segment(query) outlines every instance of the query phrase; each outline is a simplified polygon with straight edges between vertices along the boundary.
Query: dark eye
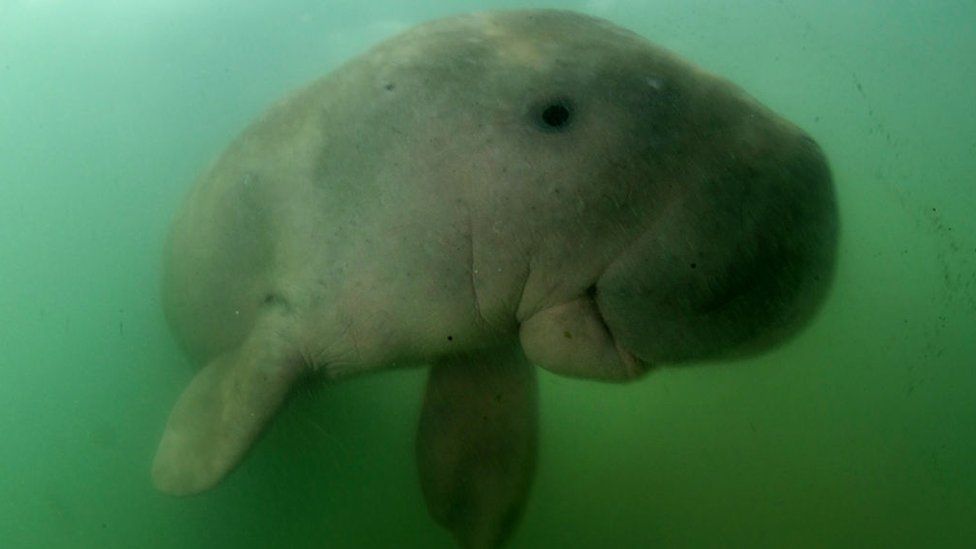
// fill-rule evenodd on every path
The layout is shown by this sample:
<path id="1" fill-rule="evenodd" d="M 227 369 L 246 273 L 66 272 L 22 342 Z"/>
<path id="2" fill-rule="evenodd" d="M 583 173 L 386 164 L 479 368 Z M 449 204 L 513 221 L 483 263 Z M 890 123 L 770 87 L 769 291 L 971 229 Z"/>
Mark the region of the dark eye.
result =
<path id="1" fill-rule="evenodd" d="M 571 102 L 565 99 L 557 99 L 543 102 L 534 110 L 536 119 L 536 125 L 541 129 L 545 131 L 562 131 L 568 128 L 571 124 L 573 118 L 574 110 Z"/>

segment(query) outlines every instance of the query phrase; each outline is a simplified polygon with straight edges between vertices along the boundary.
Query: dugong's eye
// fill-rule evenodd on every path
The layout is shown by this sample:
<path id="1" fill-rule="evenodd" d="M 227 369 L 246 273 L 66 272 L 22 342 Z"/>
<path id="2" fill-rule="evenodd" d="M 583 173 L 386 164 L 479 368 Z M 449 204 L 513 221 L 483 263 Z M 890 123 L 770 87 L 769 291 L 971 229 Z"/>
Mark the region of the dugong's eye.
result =
<path id="1" fill-rule="evenodd" d="M 574 108 L 570 100 L 563 98 L 557 98 L 544 101 L 539 103 L 532 111 L 536 126 L 543 131 L 552 132 L 564 131 L 571 126 L 574 115 Z"/>

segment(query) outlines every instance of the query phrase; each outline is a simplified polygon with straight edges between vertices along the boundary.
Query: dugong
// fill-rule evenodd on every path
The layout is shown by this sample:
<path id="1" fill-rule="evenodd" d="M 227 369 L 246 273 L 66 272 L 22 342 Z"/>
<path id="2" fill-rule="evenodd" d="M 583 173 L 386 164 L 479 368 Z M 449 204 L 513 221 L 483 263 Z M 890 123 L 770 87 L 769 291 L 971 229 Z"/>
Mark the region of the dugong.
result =
<path id="1" fill-rule="evenodd" d="M 238 464 L 297 382 L 311 375 L 331 380 L 392 367 L 431 366 L 417 439 L 419 478 L 431 515 L 467 547 L 500 546 L 517 523 L 534 474 L 537 439 L 536 365 L 563 376 L 629 382 L 660 366 L 752 355 L 782 342 L 806 323 L 824 299 L 832 277 L 838 225 L 832 179 L 823 154 L 811 138 L 733 85 L 606 21 L 562 10 L 482 12 L 426 23 L 393 37 L 279 102 L 245 130 L 192 188 L 173 225 L 166 252 L 164 303 L 167 319 L 189 356 L 202 366 L 171 412 L 151 470 L 156 487 L 167 494 L 191 494 L 211 488 Z"/>

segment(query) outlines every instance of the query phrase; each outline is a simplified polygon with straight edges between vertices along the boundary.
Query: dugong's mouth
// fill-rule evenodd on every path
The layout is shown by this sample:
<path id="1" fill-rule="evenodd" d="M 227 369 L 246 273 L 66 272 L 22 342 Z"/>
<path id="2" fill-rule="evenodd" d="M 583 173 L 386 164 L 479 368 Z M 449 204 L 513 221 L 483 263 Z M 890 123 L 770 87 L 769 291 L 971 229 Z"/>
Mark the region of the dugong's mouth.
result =
<path id="1" fill-rule="evenodd" d="M 613 342 L 621 363 L 624 366 L 626 375 L 625 378 L 630 379 L 639 377 L 652 367 L 652 364 L 641 359 L 623 347 L 618 340 L 614 337 Z"/>
<path id="2" fill-rule="evenodd" d="M 623 381 L 639 377 L 652 366 L 626 347 L 612 334 L 602 316 L 596 302 L 591 295 L 585 295 L 566 303 L 550 307 L 538 312 L 522 323 L 520 330 L 520 338 L 524 352 L 531 361 L 555 373 L 575 377 Z"/>

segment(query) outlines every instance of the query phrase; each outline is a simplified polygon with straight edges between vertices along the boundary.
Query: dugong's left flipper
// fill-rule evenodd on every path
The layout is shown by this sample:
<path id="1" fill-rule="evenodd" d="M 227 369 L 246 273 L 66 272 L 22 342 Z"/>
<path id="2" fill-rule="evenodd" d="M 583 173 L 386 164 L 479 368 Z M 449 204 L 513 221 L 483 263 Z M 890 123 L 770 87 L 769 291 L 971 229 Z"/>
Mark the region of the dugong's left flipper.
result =
<path id="1" fill-rule="evenodd" d="M 157 488 L 164 492 L 176 495 L 192 494 L 210 488 L 222 479 L 240 460 L 286 397 L 290 388 L 302 371 L 302 364 L 286 341 L 287 330 L 281 317 L 269 314 L 259 320 L 241 345 L 211 360 L 195 377 L 179 399 L 170 416 L 153 464 L 153 479 Z"/>
<path id="2" fill-rule="evenodd" d="M 445 360 L 433 367 L 429 376 L 417 440 L 418 463 L 423 492 L 432 516 L 453 533 L 463 547 L 494 547 L 504 542 L 517 523 L 533 477 L 536 457 L 538 404 L 535 372 L 519 349 L 511 351 L 465 355 Z"/>

